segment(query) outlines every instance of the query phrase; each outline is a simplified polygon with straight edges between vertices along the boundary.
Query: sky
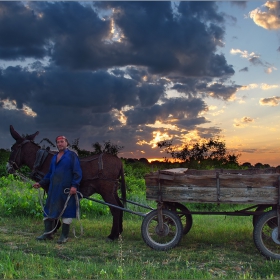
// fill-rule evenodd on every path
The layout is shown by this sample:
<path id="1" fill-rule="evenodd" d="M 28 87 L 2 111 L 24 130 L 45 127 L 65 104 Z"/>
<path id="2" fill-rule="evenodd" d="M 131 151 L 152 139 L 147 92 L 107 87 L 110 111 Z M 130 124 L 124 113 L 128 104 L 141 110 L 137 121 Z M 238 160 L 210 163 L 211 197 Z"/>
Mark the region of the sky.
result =
<path id="1" fill-rule="evenodd" d="M 64 135 L 72 142 L 79 137 L 80 148 L 92 150 L 92 143 L 108 141 L 123 147 L 119 157 L 134 158 L 162 159 L 168 155 L 157 147 L 157 142 L 170 139 L 175 147 L 205 139 L 218 137 L 225 142 L 229 153 L 240 154 L 239 162 L 261 163 L 273 166 L 280 165 L 280 82 L 279 78 L 280 60 L 280 2 L 262 1 L 239 1 L 231 2 L 193 1 L 171 2 L 167 1 L 79 2 L 42 1 L 34 2 L 0 1 L 0 148 L 9 148 L 15 143 L 8 130 L 11 124 L 19 134 L 30 134 L 40 131 L 35 141 L 39 142 L 44 138 L 54 140 L 57 135 Z"/>

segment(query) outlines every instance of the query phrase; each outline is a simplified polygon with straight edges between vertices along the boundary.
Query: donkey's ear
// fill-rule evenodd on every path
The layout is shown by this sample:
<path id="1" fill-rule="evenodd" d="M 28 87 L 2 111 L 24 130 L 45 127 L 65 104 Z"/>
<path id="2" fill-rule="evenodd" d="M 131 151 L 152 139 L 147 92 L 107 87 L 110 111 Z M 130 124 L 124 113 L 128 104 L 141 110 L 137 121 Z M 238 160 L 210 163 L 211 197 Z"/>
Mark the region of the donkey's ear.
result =
<path id="1" fill-rule="evenodd" d="M 12 125 L 10 125 L 10 131 L 11 135 L 16 141 L 24 139 L 14 130 L 14 129 Z"/>
<path id="2" fill-rule="evenodd" d="M 26 139 L 29 140 L 33 141 L 35 137 L 39 134 L 39 131 L 35 132 L 34 134 L 26 136 Z"/>

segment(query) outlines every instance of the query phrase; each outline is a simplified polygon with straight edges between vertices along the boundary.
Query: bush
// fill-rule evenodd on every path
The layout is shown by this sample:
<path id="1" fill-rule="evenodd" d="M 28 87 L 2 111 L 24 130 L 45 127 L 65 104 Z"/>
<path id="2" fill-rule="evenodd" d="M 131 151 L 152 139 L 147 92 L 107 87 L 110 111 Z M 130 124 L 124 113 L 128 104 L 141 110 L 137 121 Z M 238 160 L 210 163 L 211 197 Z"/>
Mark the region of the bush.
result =
<path id="1" fill-rule="evenodd" d="M 10 151 L 6 149 L 2 149 L 1 147 L 0 152 L 0 177 L 7 175 L 6 169 L 6 165 L 9 159 L 10 153 Z"/>
<path id="2" fill-rule="evenodd" d="M 32 184 L 27 184 L 22 182 L 18 180 L 12 175 L 2 176 L 0 179 L 0 211 L 3 216 L 31 216 L 40 217 L 42 214 L 40 203 L 38 201 L 38 194 L 34 190 L 31 185 Z"/>

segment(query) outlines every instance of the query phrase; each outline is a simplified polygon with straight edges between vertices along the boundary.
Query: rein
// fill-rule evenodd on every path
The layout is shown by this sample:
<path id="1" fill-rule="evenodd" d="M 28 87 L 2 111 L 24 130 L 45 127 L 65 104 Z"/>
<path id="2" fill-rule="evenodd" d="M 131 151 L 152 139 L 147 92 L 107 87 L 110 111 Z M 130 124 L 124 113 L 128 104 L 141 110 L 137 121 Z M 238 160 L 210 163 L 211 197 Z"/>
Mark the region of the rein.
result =
<path id="1" fill-rule="evenodd" d="M 81 197 L 81 199 L 83 198 L 83 194 L 81 192 L 77 191 L 76 195 L 75 193 L 76 209 L 76 219 L 79 221 L 80 225 L 80 231 L 82 236 L 83 234 L 83 229 L 80 217 L 80 209 L 78 193 Z M 65 203 L 63 208 L 60 214 L 56 219 L 59 220 L 65 211 L 65 210 L 67 207 L 70 197 L 71 197 L 69 188 L 65 188 L 64 191 L 65 194 L 68 194 L 68 196 Z M 26 182 L 31 184 L 32 185 L 33 185 L 33 181 L 31 179 L 20 173 L 16 172 L 15 175 L 19 177 Z M 44 207 L 42 199 L 41 191 L 42 190 L 38 189 L 38 193 L 39 201 L 43 212 L 48 218 L 48 216 L 44 210 Z M 45 232 L 44 234 L 49 234 L 53 232 L 54 232 L 58 225 L 58 222 L 57 222 L 54 228 L 49 232 Z M 76 236 L 75 229 L 73 226 L 73 233 L 76 238 L 78 238 L 78 236 Z"/>
<path id="2" fill-rule="evenodd" d="M 76 209 L 76 218 L 79 222 L 80 223 L 80 227 L 81 235 L 83 235 L 83 229 L 80 218 L 80 213 L 79 200 L 78 193 L 83 199 L 83 195 L 78 190 L 76 194 L 75 193 Z M 56 219 L 59 220 L 62 216 L 66 209 L 70 198 L 71 198 L 72 195 L 70 195 L 70 190 L 69 188 L 65 188 L 64 191 L 65 194 L 68 194 L 66 201 L 62 210 L 60 214 Z M 38 190 L 39 198 L 40 202 L 43 212 L 46 216 L 47 219 L 48 217 L 48 216 L 44 210 L 44 208 L 40 193 L 41 192 L 39 188 Z M 54 232 L 58 225 L 58 221 L 55 226 L 52 230 L 48 232 L 44 232 L 44 234 L 49 234 Z M 73 233 L 76 238 L 78 238 L 75 233 L 75 229 L 73 226 Z"/>

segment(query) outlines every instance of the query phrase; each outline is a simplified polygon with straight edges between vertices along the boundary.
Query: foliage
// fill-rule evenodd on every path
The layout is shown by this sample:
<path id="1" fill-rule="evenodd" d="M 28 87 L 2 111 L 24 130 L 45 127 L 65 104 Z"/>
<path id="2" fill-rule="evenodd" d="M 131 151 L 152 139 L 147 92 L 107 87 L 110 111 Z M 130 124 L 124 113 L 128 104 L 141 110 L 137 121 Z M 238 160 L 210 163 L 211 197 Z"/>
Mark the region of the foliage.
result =
<path id="1" fill-rule="evenodd" d="M 22 180 L 16 176 L 6 174 L 6 165 L 10 152 L 5 150 L 1 152 L 1 159 L 3 159 L 3 173 L 0 179 L 0 211 L 6 216 L 21 215 L 31 216 L 33 217 L 42 216 L 42 211 L 37 191 L 32 188 L 32 180 L 28 183 L 20 181 Z M 144 203 L 145 200 L 145 192 L 146 188 L 144 178 L 144 174 L 148 173 L 149 169 L 145 164 L 139 163 L 133 166 L 124 163 L 124 170 L 126 178 L 127 194 L 128 200 L 133 198 Z M 86 199 L 81 199 L 81 217 L 92 216 L 109 215 L 109 208 L 103 205 Z M 21 169 L 21 173 L 28 177 L 30 171 L 28 167 L 24 166 Z M 91 197 L 102 201 L 101 195 L 96 194 Z"/>
<path id="2" fill-rule="evenodd" d="M 224 167 L 229 165 L 236 168 L 239 167 L 238 160 L 240 155 L 232 154 L 228 153 L 227 151 L 225 142 L 220 140 L 219 138 L 214 139 L 210 138 L 209 140 L 203 139 L 199 144 L 198 142 L 185 144 L 183 148 L 178 150 L 174 146 L 173 148 L 172 140 L 166 140 L 158 142 L 157 144 L 159 148 L 163 148 L 166 153 L 171 155 L 173 159 L 180 160 L 178 161 L 184 162 L 186 167 L 198 169 L 207 169 L 220 167 Z"/>
<path id="3" fill-rule="evenodd" d="M 9 175 L 5 177 L 4 176 L 0 178 L 0 211 L 3 216 L 18 215 L 34 216 L 36 217 L 41 216 L 41 208 L 38 202 L 38 195 L 36 195 L 33 189 L 31 183 L 27 184 L 17 179 L 12 175 Z"/>
<path id="4" fill-rule="evenodd" d="M 1 177 L 6 175 L 6 165 L 9 159 L 10 153 L 11 152 L 7 149 L 0 149 L 0 177 Z"/>
<path id="5" fill-rule="evenodd" d="M 96 154 L 103 153 L 101 152 L 106 153 L 112 154 L 117 156 L 117 154 L 125 147 L 115 144 L 111 143 L 110 139 L 109 141 L 104 141 L 103 146 L 98 142 L 93 143 L 92 146 L 94 149 L 94 153 Z"/>
<path id="6" fill-rule="evenodd" d="M 72 149 L 76 151 L 80 158 L 81 157 L 85 157 L 96 154 L 103 153 L 107 153 L 112 154 L 117 156 L 117 155 L 123 147 L 116 144 L 111 143 L 111 141 L 104 141 L 103 145 L 98 142 L 93 143 L 92 146 L 94 149 L 93 151 L 89 151 L 84 149 L 81 149 L 79 146 L 79 138 L 75 139 L 74 140 L 70 146 Z"/>

